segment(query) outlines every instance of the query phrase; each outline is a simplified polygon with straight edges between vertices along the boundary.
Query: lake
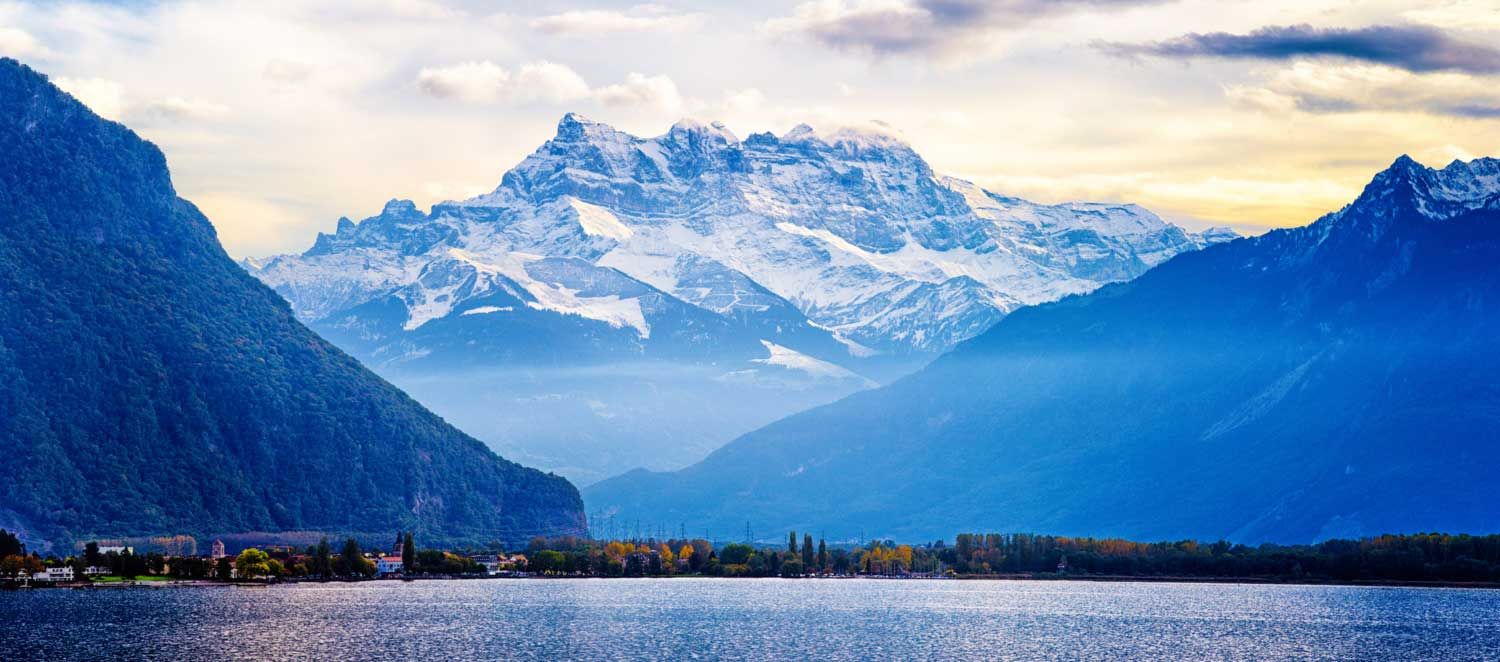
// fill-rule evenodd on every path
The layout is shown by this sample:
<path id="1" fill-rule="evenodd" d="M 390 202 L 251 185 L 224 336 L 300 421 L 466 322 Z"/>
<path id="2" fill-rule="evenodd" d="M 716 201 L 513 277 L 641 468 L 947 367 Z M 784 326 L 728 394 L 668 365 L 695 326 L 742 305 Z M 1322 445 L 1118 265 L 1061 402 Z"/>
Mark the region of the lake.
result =
<path id="1" fill-rule="evenodd" d="M 1500 659 L 1500 590 L 1048 581 L 682 579 L 492 580 L 304 584 L 261 588 L 218 587 L 16 591 L 0 593 L 0 659 L 257 659 L 785 659 L 803 661 L 872 659 L 1339 659 L 1421 660 Z"/>

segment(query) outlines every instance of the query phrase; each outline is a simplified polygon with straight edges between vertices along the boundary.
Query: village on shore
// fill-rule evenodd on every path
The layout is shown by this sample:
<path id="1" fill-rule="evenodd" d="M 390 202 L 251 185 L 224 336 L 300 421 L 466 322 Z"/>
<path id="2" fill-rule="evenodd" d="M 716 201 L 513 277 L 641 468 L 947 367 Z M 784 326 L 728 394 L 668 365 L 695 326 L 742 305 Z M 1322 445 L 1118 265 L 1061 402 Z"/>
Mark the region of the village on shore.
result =
<path id="1" fill-rule="evenodd" d="M 230 549 L 222 539 L 212 540 L 207 555 L 199 555 L 197 540 L 191 536 L 153 537 L 145 552 L 119 541 L 87 542 L 69 556 L 29 554 L 17 536 L 0 528 L 0 588 L 148 586 L 515 577 L 579 578 L 588 577 L 974 578 L 1205 581 L 1500 586 L 1500 535 L 1480 536 L 1437 534 L 1388 535 L 1356 540 L 1330 540 L 1312 545 L 1242 545 L 1222 541 L 1204 544 L 1193 541 L 1143 543 L 1124 540 L 1020 534 L 959 534 L 955 541 L 908 545 L 886 540 L 833 544 L 789 531 L 785 545 L 742 542 L 718 544 L 702 538 L 607 540 L 582 537 L 534 538 L 520 551 L 418 549 L 414 533 L 398 532 L 388 551 L 367 551 L 351 536 L 336 547 L 326 538 L 305 547 L 286 545 Z"/>

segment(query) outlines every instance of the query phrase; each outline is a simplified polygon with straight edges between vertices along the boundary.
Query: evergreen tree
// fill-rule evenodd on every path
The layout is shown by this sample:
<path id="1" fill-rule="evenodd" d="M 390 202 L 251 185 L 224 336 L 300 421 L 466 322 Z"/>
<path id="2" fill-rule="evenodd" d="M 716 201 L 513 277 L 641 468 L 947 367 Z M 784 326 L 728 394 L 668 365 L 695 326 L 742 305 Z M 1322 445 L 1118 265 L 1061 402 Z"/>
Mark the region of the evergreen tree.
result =
<path id="1" fill-rule="evenodd" d="M 828 556 L 824 540 L 820 537 L 818 544 L 817 555 L 817 566 L 819 570 L 821 570 L 827 567 L 828 560 Z"/>
<path id="2" fill-rule="evenodd" d="M 403 562 L 404 566 L 403 571 L 407 574 L 412 574 L 416 572 L 418 563 L 416 550 L 413 533 L 407 532 L 401 549 Z"/>
<path id="3" fill-rule="evenodd" d="M 7 556 L 15 555 L 20 556 L 25 554 L 25 546 L 19 540 L 18 536 L 9 532 L 4 529 L 0 529 L 0 558 Z"/>
<path id="4" fill-rule="evenodd" d="M 314 574 L 324 578 L 330 577 L 333 573 L 333 567 L 331 549 L 327 538 L 323 537 L 318 544 L 314 552 L 313 569 Z"/>
<path id="5" fill-rule="evenodd" d="M 801 551 L 801 555 L 802 565 L 804 569 L 808 569 L 812 568 L 815 560 L 815 554 L 813 546 L 813 542 L 810 534 L 805 534 Z"/>
<path id="6" fill-rule="evenodd" d="M 794 555 L 798 553 L 797 537 L 794 530 L 789 532 L 788 545 L 788 551 Z"/>
<path id="7" fill-rule="evenodd" d="M 344 574 L 352 576 L 358 574 L 363 574 L 365 562 L 362 551 L 356 539 L 351 537 L 346 540 L 341 553 L 341 569 Z"/>

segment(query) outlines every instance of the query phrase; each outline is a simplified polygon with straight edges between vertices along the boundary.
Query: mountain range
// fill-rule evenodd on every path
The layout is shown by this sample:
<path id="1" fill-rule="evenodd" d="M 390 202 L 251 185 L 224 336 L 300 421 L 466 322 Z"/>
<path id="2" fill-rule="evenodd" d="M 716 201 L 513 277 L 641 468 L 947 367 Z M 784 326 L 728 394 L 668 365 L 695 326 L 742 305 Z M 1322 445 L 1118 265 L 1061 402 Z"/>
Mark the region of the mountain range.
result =
<path id="1" fill-rule="evenodd" d="M 1135 277 L 1174 255 L 1231 239 L 1227 229 L 1192 234 L 1135 205 L 1082 203 L 1044 205 L 990 193 L 967 181 L 939 175 L 896 133 L 880 124 L 820 134 L 804 124 L 780 136 L 761 132 L 741 140 L 722 125 L 683 120 L 655 138 L 640 138 L 568 113 L 551 139 L 509 171 L 494 192 L 422 211 L 409 201 L 393 200 L 377 215 L 356 223 L 345 218 L 304 253 L 243 262 L 246 269 L 285 296 L 298 318 L 506 455 L 588 482 L 638 466 L 664 470 L 684 466 L 736 436 L 789 414 L 905 374 L 1019 308 Z"/>
<path id="2" fill-rule="evenodd" d="M 0 228 L 0 466 L 0 526 L 19 533 L 35 550 L 103 537 L 300 532 L 358 536 L 383 543 L 397 530 L 417 530 L 429 541 L 519 544 L 533 536 L 583 533 L 586 525 L 579 494 L 566 480 L 506 461 L 425 409 L 298 322 L 283 299 L 241 269 L 222 249 L 208 220 L 190 203 L 176 196 L 162 152 L 123 126 L 100 118 L 35 72 L 12 59 L 0 59 Z"/>
<path id="3" fill-rule="evenodd" d="M 1373 179 L 1353 203 L 1306 226 L 1237 240 L 1173 257 L 1135 280 L 1019 310 L 910 377 L 782 420 L 732 441 L 700 463 L 676 472 L 635 471 L 584 490 L 590 510 L 623 521 L 666 522 L 723 532 L 817 530 L 839 539 L 861 535 L 934 540 L 965 530 L 1028 531 L 1131 538 L 1293 542 L 1428 530 L 1492 532 L 1500 529 L 1494 495 L 1500 487 L 1500 351 L 1500 160 L 1482 159 L 1431 169 L 1403 156 Z"/>

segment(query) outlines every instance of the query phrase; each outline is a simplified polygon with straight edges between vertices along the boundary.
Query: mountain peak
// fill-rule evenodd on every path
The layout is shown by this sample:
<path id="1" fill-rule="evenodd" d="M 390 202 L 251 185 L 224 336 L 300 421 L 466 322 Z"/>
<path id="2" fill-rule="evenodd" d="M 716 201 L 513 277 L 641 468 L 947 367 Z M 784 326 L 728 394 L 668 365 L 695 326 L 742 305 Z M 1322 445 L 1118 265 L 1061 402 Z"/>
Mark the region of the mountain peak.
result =
<path id="1" fill-rule="evenodd" d="M 558 127 L 558 131 L 563 131 L 565 127 L 579 126 L 597 123 L 576 112 L 568 112 L 559 120 Z"/>
<path id="2" fill-rule="evenodd" d="M 381 214 L 382 216 L 399 215 L 407 215 L 420 214 L 414 202 L 408 199 L 401 199 L 393 198 L 384 204 Z"/>
<path id="3" fill-rule="evenodd" d="M 914 150 L 901 133 L 889 124 L 875 119 L 864 123 L 840 124 L 825 128 L 822 132 L 805 123 L 797 125 L 780 138 L 781 142 L 793 144 L 801 143 L 805 144 L 822 145 L 858 152 L 868 150 L 895 150 L 915 154 Z"/>
<path id="4" fill-rule="evenodd" d="M 780 138 L 781 141 L 790 143 L 811 141 L 817 139 L 817 132 L 813 127 L 805 123 L 799 123 Z"/>
<path id="5" fill-rule="evenodd" d="M 601 137 L 616 135 L 622 133 L 606 124 L 589 119 L 576 112 L 568 112 L 558 122 L 555 140 L 565 142 L 584 142 L 597 139 Z"/>
<path id="6" fill-rule="evenodd" d="M 719 139 L 726 144 L 734 144 L 739 142 L 738 137 L 721 122 L 717 121 L 707 123 L 691 118 L 683 118 L 672 125 L 667 133 L 668 137 L 685 135 L 702 136 L 707 136 Z"/>
<path id="7" fill-rule="evenodd" d="M 1410 205 L 1415 212 L 1431 220 L 1442 220 L 1485 205 L 1500 194 L 1500 161 L 1490 158 L 1481 158 L 1468 161 L 1454 160 L 1442 169 L 1429 168 L 1404 153 L 1372 180 L 1354 206 L 1363 207 L 1372 203 L 1385 206 L 1396 204 L 1400 206 Z"/>
<path id="8" fill-rule="evenodd" d="M 1403 153 L 1394 160 L 1392 164 L 1388 169 L 1397 170 L 1424 169 L 1427 168 L 1417 161 L 1408 154 Z"/>

